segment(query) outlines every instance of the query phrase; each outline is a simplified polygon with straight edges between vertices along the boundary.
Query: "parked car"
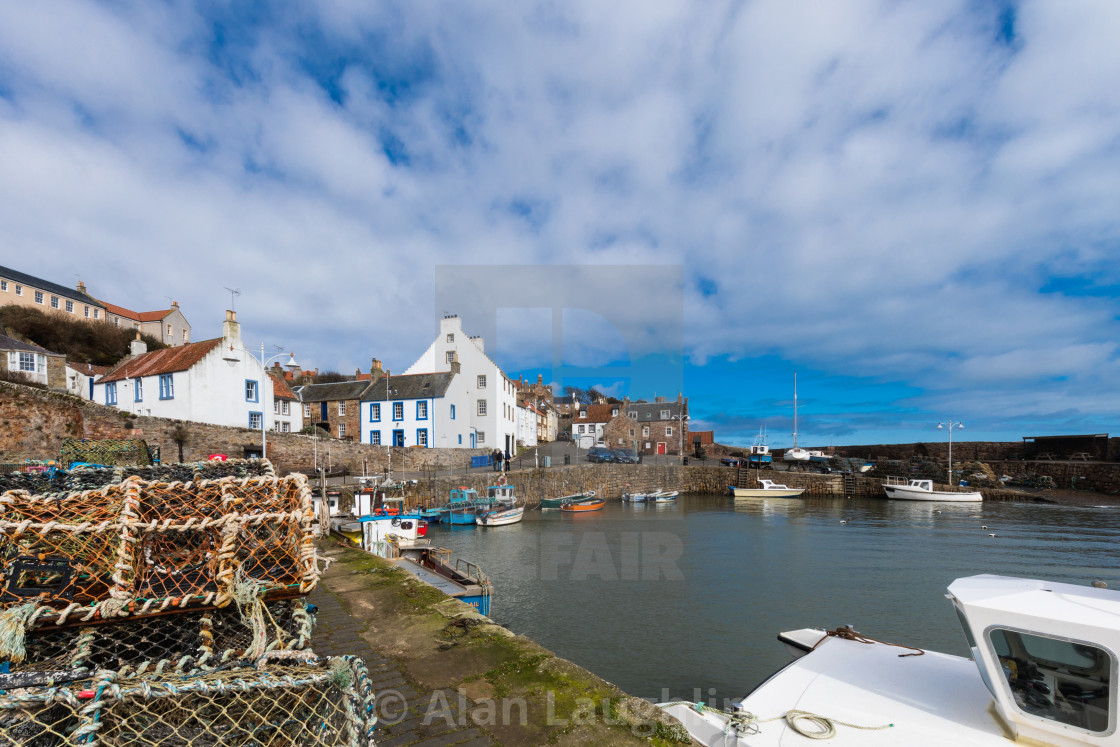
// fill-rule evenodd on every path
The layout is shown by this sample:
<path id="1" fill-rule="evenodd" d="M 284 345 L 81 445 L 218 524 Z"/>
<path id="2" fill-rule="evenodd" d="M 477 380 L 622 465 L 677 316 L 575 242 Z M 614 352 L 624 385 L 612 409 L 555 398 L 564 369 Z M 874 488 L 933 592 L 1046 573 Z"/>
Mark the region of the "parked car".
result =
<path id="1" fill-rule="evenodd" d="M 738 457 L 725 457 L 720 460 L 721 464 L 725 466 L 736 467 L 742 466 L 743 459 Z"/>
<path id="2" fill-rule="evenodd" d="M 612 452 L 604 447 L 594 447 L 588 450 L 586 458 L 588 462 L 612 462 L 616 461 Z"/>
<path id="3" fill-rule="evenodd" d="M 612 452 L 615 462 L 625 464 L 638 464 L 640 460 L 636 452 L 632 450 L 624 449 L 617 449 Z"/>

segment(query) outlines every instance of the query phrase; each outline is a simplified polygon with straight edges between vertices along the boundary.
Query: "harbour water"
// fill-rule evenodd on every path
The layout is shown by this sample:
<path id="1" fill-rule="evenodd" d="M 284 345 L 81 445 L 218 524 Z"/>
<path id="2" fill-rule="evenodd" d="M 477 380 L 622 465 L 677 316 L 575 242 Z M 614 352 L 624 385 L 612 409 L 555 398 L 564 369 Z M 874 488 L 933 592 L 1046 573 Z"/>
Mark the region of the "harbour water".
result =
<path id="1" fill-rule="evenodd" d="M 480 565 L 495 582 L 492 618 L 642 698 L 699 698 L 709 702 L 742 696 L 790 659 L 776 637 L 780 631 L 806 627 L 834 628 L 848 624 L 873 638 L 963 655 L 967 652 L 958 622 L 943 594 L 955 577 L 991 573 L 1087 584 L 1098 578 L 1120 590 L 1120 508 L 1088 508 L 1029 503 L 940 504 L 830 498 L 733 500 L 715 496 L 681 496 L 675 504 L 657 505 L 608 503 L 604 511 L 583 515 L 529 511 L 521 524 L 496 528 L 432 528 L 431 540 Z"/>

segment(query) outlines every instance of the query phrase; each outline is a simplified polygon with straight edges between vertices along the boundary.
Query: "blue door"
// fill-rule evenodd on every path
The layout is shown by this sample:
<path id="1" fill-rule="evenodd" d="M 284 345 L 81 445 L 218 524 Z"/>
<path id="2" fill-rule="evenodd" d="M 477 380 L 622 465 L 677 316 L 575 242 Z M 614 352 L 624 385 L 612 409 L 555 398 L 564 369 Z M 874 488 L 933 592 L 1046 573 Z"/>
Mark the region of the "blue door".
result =
<path id="1" fill-rule="evenodd" d="M 404 440 L 404 430 L 393 430 L 393 442 L 395 446 L 402 447 L 405 445 Z"/>
<path id="2" fill-rule="evenodd" d="M 475 450 L 476 446 L 476 433 L 472 432 L 470 436 L 470 448 Z"/>
<path id="3" fill-rule="evenodd" d="M 328 404 L 325 400 L 321 403 L 320 414 L 320 420 L 324 422 L 328 421 Z"/>

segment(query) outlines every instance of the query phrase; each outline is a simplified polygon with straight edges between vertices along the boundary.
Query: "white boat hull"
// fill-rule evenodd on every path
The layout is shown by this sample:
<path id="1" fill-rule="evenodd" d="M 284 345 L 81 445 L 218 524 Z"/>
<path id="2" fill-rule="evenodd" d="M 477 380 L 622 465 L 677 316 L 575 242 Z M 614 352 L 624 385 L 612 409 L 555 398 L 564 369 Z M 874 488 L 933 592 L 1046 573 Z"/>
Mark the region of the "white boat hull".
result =
<path id="1" fill-rule="evenodd" d="M 756 488 L 744 488 L 732 487 L 733 498 L 799 498 L 804 491 L 803 488 L 768 489 Z"/>
<path id="2" fill-rule="evenodd" d="M 520 522 L 523 518 L 524 510 L 523 506 L 513 509 L 476 516 L 476 524 L 484 526 L 500 526 L 512 524 Z"/>
<path id="3" fill-rule="evenodd" d="M 888 499 L 897 500 L 946 502 L 980 502 L 984 499 L 979 491 L 968 492 L 946 491 L 928 490 L 908 485 L 884 485 L 883 487 Z"/>

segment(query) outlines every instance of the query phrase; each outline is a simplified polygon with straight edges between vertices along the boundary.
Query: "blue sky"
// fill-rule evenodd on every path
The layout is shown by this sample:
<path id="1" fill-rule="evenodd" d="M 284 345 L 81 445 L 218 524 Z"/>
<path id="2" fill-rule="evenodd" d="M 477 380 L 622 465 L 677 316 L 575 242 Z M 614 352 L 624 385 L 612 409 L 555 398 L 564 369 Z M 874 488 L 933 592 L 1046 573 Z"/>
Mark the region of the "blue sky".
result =
<path id="1" fill-rule="evenodd" d="M 1119 405 L 1120 193 L 1119 3 L 1113 2 L 780 2 L 362 2 L 329 3 L 109 2 L 8 3 L 0 9 L 0 263 L 66 284 L 82 279 L 101 299 L 142 310 L 179 300 L 199 340 L 218 334 L 232 286 L 249 344 L 283 345 L 310 367 L 351 371 L 377 357 L 401 371 L 427 347 L 443 311 L 461 313 L 468 329 L 489 328 L 488 349 L 509 373 L 587 384 L 601 367 L 603 387 L 638 398 L 687 391 L 696 427 L 714 426 L 721 441 L 744 442 L 765 425 L 775 446 L 789 445 L 793 372 L 798 372 L 801 441 L 814 445 L 935 440 L 937 420 L 963 419 L 968 439 L 1017 439 L 1028 434 L 1115 432 Z M 493 306 L 513 290 L 501 277 L 460 295 L 436 291 L 439 267 L 547 268 L 532 286 L 540 305 L 512 304 L 493 320 L 476 316 L 480 297 Z M 558 340 L 551 310 L 565 283 L 594 289 L 565 313 Z M 603 284 L 600 268 L 633 268 L 633 276 Z M 580 282 L 547 267 L 583 267 Z"/>

